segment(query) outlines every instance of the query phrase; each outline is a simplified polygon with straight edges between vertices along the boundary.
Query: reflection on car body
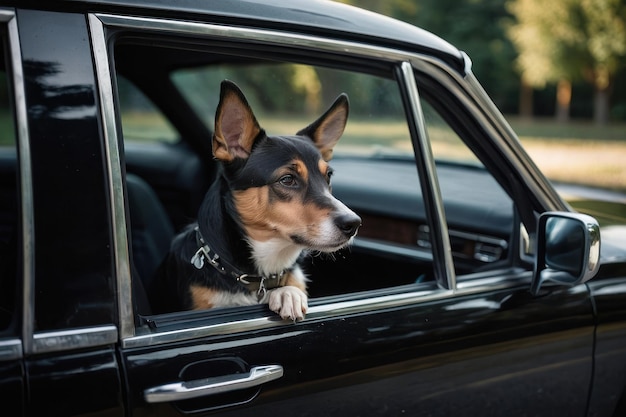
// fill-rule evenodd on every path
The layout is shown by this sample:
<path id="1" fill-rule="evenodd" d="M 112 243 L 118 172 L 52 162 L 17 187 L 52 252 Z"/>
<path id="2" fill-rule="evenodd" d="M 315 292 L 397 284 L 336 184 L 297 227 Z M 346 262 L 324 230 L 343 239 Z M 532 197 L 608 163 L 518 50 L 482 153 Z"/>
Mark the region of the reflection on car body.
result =
<path id="1" fill-rule="evenodd" d="M 626 251 L 623 215 L 602 210 L 625 202 L 617 196 L 604 206 L 582 200 L 572 203 L 594 217 L 576 213 L 537 169 L 474 76 L 468 56 L 438 37 L 407 24 L 338 3 L 253 0 L 210 3 L 194 0 L 167 5 L 157 1 L 83 1 L 48 3 L 3 1 L 0 19 L 3 52 L 0 157 L 0 398 L 19 415 L 374 415 L 618 415 L 626 413 Z M 303 259 L 309 282 L 310 304 L 305 321 L 282 320 L 262 305 L 154 314 L 150 299 L 172 295 L 155 292 L 154 275 L 174 235 L 192 222 L 217 170 L 209 145 L 220 81 L 228 78 L 243 88 L 270 135 L 292 134 L 343 90 L 351 97 L 350 121 L 335 151 L 333 192 L 364 220 L 352 247 L 326 257 L 313 253 Z"/>

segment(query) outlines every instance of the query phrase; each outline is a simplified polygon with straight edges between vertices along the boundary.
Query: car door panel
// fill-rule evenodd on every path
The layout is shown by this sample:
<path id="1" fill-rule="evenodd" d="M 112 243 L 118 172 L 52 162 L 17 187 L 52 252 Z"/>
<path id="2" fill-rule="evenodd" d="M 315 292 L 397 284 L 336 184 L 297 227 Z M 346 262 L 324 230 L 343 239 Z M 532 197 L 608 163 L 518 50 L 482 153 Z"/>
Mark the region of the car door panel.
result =
<path id="1" fill-rule="evenodd" d="M 27 415 L 84 415 L 95 413 L 99 416 L 115 416 L 123 414 L 123 403 L 119 365 L 113 347 L 103 349 L 45 356 L 27 360 L 26 365 L 29 377 L 29 399 Z M 56 376 L 51 384 L 51 375 Z"/>
<path id="2" fill-rule="evenodd" d="M 584 415 L 588 382 L 591 377 L 591 355 L 593 331 L 589 298 L 585 286 L 567 290 L 552 288 L 539 298 L 530 297 L 523 286 L 516 289 L 445 297 L 429 302 L 419 302 L 387 309 L 366 311 L 329 318 L 310 319 L 294 324 L 283 324 L 260 330 L 210 337 L 158 347 L 153 346 L 125 351 L 124 358 L 128 372 L 134 413 L 138 415 L 144 411 L 179 410 L 220 409 L 226 415 L 269 415 L 283 412 L 292 415 L 356 415 L 377 410 L 393 413 L 429 413 L 433 415 L 514 415 L 530 407 L 539 415 L 551 415 L 565 411 L 567 415 Z M 284 377 L 263 385 L 257 398 L 255 390 L 233 396 L 182 403 L 146 404 L 143 394 L 146 389 L 180 380 L 181 373 L 186 367 L 203 365 L 207 378 L 226 371 L 230 362 L 239 364 L 243 373 L 253 366 L 274 364 L 283 366 Z M 553 306 L 549 317 L 544 313 L 546 306 Z M 560 401 L 565 397 L 571 399 L 565 405 Z M 243 404 L 229 410 L 232 404 Z"/>
<path id="3" fill-rule="evenodd" d="M 25 379 L 22 364 L 20 360 L 12 360 L 5 362 L 0 362 L 0 400 L 5 408 L 12 410 L 17 415 L 23 415 L 24 409 Z"/>
<path id="4" fill-rule="evenodd" d="M 623 266 L 617 264 L 613 267 L 606 266 L 600 270 L 599 275 L 607 275 L 607 279 L 594 279 L 588 283 L 592 293 L 597 313 L 597 321 L 596 342 L 594 356 L 595 368 L 589 407 L 589 415 L 626 415 L 626 392 L 623 388 L 626 384 L 626 305 L 621 301 L 626 293 L 626 286 L 624 282 L 626 272 Z"/>

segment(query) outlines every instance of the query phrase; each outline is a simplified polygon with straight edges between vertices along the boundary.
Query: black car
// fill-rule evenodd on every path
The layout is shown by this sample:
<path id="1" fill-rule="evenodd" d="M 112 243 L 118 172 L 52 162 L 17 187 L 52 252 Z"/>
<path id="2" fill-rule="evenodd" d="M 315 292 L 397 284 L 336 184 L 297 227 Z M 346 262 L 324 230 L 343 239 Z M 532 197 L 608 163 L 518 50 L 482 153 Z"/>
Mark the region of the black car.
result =
<path id="1" fill-rule="evenodd" d="M 500 416 L 614 416 L 626 414 L 626 229 L 618 215 L 600 227 L 593 217 L 575 212 L 529 159 L 513 132 L 471 72 L 471 62 L 465 54 L 434 35 L 404 23 L 338 3 L 288 0 L 207 1 L 113 0 L 38 2 L 0 1 L 2 61 L 0 99 L 0 396 L 4 415 L 52 416 L 247 415 L 357 416 L 361 415 Z M 331 256 L 308 256 L 305 267 L 311 278 L 309 312 L 302 322 L 283 321 L 265 305 L 153 314 L 149 300 L 172 295 L 152 293 L 154 276 L 175 234 L 195 219 L 201 201 L 217 170 L 209 146 L 221 80 L 230 78 L 244 90 L 263 127 L 274 134 L 293 134 L 343 91 L 351 98 L 349 125 L 334 154 L 333 192 L 362 217 L 363 225 L 352 246 Z"/>

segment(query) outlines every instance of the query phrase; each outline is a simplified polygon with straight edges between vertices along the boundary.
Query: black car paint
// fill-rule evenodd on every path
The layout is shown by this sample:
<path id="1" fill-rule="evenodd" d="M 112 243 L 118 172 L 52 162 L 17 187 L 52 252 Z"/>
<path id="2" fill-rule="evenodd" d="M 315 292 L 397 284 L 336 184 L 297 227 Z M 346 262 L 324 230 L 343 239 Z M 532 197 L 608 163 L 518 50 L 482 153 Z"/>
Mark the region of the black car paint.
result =
<path id="1" fill-rule="evenodd" d="M 131 387 L 155 386 L 179 378 L 180 369 L 191 363 L 200 364 L 210 356 L 226 360 L 234 356 L 250 364 L 280 362 L 288 371 L 283 378 L 265 386 L 251 409 L 237 409 L 225 415 L 268 415 L 279 412 L 301 415 L 359 415 L 363 414 L 452 415 L 473 416 L 479 414 L 510 415 L 521 408 L 542 414 L 583 415 L 587 393 L 584 382 L 590 378 L 592 370 L 591 355 L 593 328 L 590 303 L 586 292 L 550 291 L 538 299 L 530 298 L 523 283 L 517 292 L 505 291 L 459 299 L 434 301 L 425 305 L 347 317 L 336 320 L 307 320 L 296 326 L 204 340 L 202 344 L 195 343 L 178 345 L 173 349 L 147 349 L 126 355 Z M 196 409 L 223 406 L 227 400 L 209 398 L 193 401 Z M 568 304 L 548 318 L 543 312 L 547 305 L 559 305 L 566 298 Z M 136 389 L 129 395 L 138 412 L 142 405 L 142 390 Z M 498 392 L 493 398 L 507 398 L 511 402 L 489 404 L 490 392 Z M 166 359 L 177 366 L 155 368 L 155 361 Z M 537 392 L 539 385 L 546 392 Z"/>
<path id="2" fill-rule="evenodd" d="M 116 317 L 108 210 L 102 138 L 97 112 L 97 92 L 85 19 L 83 15 L 17 10 L 23 60 L 33 167 L 32 171 L 35 200 L 35 227 L 38 231 L 35 249 L 35 331 L 54 331 L 72 327 L 92 326 L 114 322 Z M 51 355 L 35 355 L 25 360 L 26 394 L 25 415 L 81 415 L 96 411 L 117 414 L 123 412 L 122 376 L 115 346 L 110 345 L 88 351 L 69 351 Z"/>
<path id="3" fill-rule="evenodd" d="M 35 303 L 44 307 L 35 312 L 38 330 L 55 330 L 59 328 L 109 323 L 114 319 L 114 308 L 108 216 L 108 209 L 102 137 L 96 107 L 97 88 L 93 68 L 90 64 L 91 51 L 86 35 L 87 27 L 83 16 L 75 14 L 58 14 L 27 10 L 18 12 L 28 110 L 31 145 L 33 186 L 37 199 L 35 203 L 35 228 L 42 231 L 36 241 L 35 253 L 36 283 L 38 288 Z M 84 292 L 84 283 L 87 278 L 95 286 Z M 62 275 L 62 285 L 54 278 Z M 74 184 L 66 188 L 60 184 Z"/>
<path id="4" fill-rule="evenodd" d="M 22 361 L 0 362 L 0 398 L 19 415 L 177 415 L 176 411 L 221 410 L 223 415 L 376 415 L 517 415 L 522 408 L 527 415 L 584 415 L 589 397 L 589 415 L 610 415 L 624 409 L 615 409 L 626 384 L 622 366 L 626 359 L 626 316 L 623 263 L 604 266 L 596 278 L 585 285 L 567 289 L 547 285 L 538 298 L 528 295 L 528 281 L 521 280 L 518 287 L 451 298 L 443 297 L 413 306 L 402 306 L 329 318 L 312 318 L 302 322 L 147 347 L 123 348 L 118 342 L 95 348 L 34 354 Z M 88 30 L 81 7 L 111 12 L 167 14 L 168 2 L 155 2 L 128 9 L 109 1 L 107 5 L 67 3 L 73 14 L 17 9 L 24 68 L 33 164 L 36 240 L 36 331 L 45 332 L 117 322 L 117 299 L 112 262 L 104 154 L 97 96 L 99 89 L 93 70 Z M 242 372 L 251 365 L 279 363 L 287 370 L 284 377 L 263 387 L 229 396 L 158 405 L 145 404 L 143 390 L 179 379 Z M 309 19 L 311 11 L 301 16 L 290 8 L 256 7 L 257 17 L 272 16 L 261 23 L 271 28 L 283 18 L 291 29 Z M 255 22 L 248 8 L 222 4 L 227 10 L 217 13 L 216 21 Z M 245 308 L 242 315 L 262 318 L 268 316 L 264 306 Z M 308 30 L 321 33 L 333 15 L 330 11 Z M 184 17 L 198 17 L 199 2 L 188 2 Z M 359 25 L 358 39 L 367 39 L 370 27 Z M 460 58 L 446 51 L 447 59 L 462 65 Z M 220 318 L 197 316 L 198 324 Z M 221 407 L 239 403 L 243 405 L 229 411 Z M 336 27 L 331 33 L 342 34 L 348 30 Z M 430 290 L 433 283 L 419 284 Z"/>

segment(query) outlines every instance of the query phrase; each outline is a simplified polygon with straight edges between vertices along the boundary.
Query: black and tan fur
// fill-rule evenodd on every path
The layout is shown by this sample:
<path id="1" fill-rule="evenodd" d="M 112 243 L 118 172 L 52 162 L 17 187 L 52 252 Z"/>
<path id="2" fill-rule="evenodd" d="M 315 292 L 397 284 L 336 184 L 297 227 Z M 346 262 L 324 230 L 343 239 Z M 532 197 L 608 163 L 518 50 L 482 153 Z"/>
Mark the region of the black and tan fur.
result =
<path id="1" fill-rule="evenodd" d="M 223 81 L 221 88 L 220 101 L 215 118 L 215 130 L 212 144 L 213 156 L 222 165 L 217 179 L 208 192 L 199 211 L 197 222 L 176 237 L 164 266 L 165 283 L 176 287 L 178 297 L 164 309 L 197 309 L 265 303 L 283 318 L 302 319 L 307 309 L 306 279 L 297 261 L 304 251 L 333 252 L 347 245 L 356 233 L 362 219 L 331 195 L 330 182 L 332 171 L 328 163 L 334 147 L 344 130 L 348 114 L 348 97 L 341 94 L 323 116 L 293 136 L 267 136 L 260 127 L 242 92 L 233 82 Z M 202 237 L 224 263 L 245 274 L 264 276 L 282 275 L 276 279 L 277 288 L 258 293 L 258 285 L 247 285 L 207 264 L 198 270 L 190 261 L 199 250 L 198 236 Z"/>

